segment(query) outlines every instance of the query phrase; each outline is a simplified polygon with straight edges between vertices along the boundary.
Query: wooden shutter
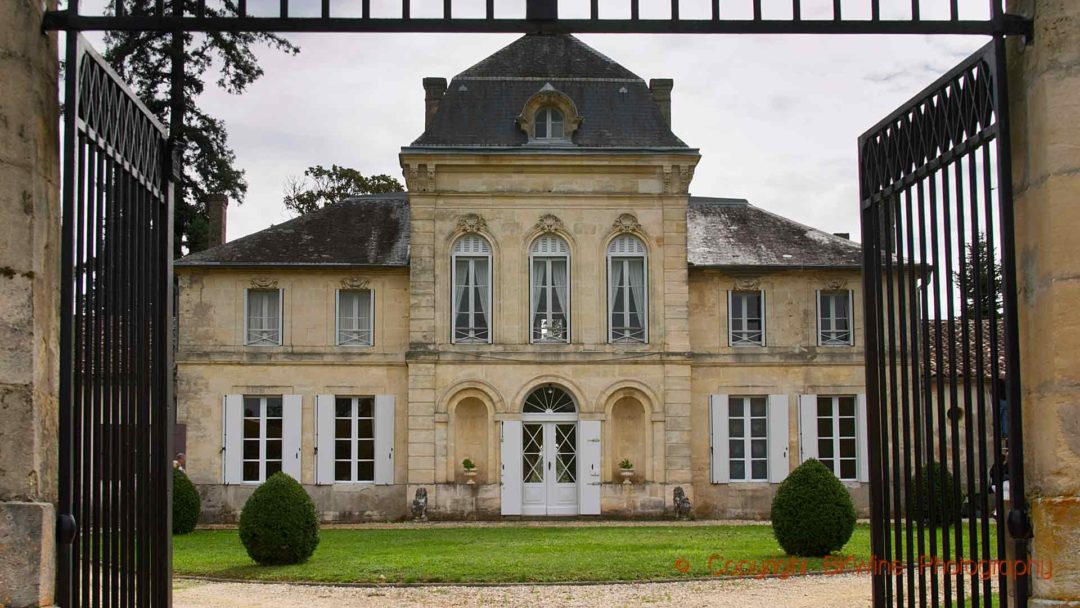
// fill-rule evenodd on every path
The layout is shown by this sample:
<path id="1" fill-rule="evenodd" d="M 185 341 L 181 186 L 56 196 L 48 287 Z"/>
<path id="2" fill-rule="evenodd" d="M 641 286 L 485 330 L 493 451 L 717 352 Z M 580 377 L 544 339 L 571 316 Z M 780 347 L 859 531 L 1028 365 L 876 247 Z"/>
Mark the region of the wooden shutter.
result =
<path id="1" fill-rule="evenodd" d="M 242 483 L 243 477 L 243 395 L 233 394 L 224 396 L 222 419 L 223 427 L 222 431 L 223 467 L 223 483 L 228 484 Z"/>
<path id="2" fill-rule="evenodd" d="M 801 394 L 799 398 L 799 436 L 800 463 L 812 458 L 818 458 L 817 433 L 817 394 Z"/>
<path id="3" fill-rule="evenodd" d="M 581 452 L 580 469 L 580 514 L 587 515 L 599 515 L 601 511 L 601 422 L 596 420 L 583 420 L 579 422 Z"/>
<path id="4" fill-rule="evenodd" d="M 335 480 L 334 454 L 335 442 L 335 396 L 330 394 L 321 394 L 316 396 L 315 412 L 316 454 L 315 482 L 322 485 L 333 484 Z"/>
<path id="5" fill-rule="evenodd" d="M 302 396 L 297 394 L 285 394 L 283 398 L 282 471 L 301 482 L 301 452 L 302 430 Z"/>
<path id="6" fill-rule="evenodd" d="M 790 470 L 789 453 L 789 411 L 788 396 L 784 394 L 769 395 L 768 402 L 768 473 L 770 483 L 779 483 L 786 478 Z"/>
<path id="7" fill-rule="evenodd" d="M 392 485 L 394 481 L 395 403 L 395 395 L 375 395 L 375 470 L 374 483 L 378 485 Z"/>
<path id="8" fill-rule="evenodd" d="M 503 421 L 501 437 L 501 515 L 520 515 L 522 511 L 522 494 L 523 490 L 522 467 L 522 421 Z"/>
<path id="9" fill-rule="evenodd" d="M 711 471 L 712 483 L 730 483 L 730 469 L 728 432 L 729 404 L 728 395 L 715 394 L 710 397 L 711 461 Z"/>
<path id="10" fill-rule="evenodd" d="M 863 482 L 869 482 L 869 450 L 866 394 L 858 394 L 856 397 L 857 401 L 856 420 L 857 443 L 858 481 Z"/>

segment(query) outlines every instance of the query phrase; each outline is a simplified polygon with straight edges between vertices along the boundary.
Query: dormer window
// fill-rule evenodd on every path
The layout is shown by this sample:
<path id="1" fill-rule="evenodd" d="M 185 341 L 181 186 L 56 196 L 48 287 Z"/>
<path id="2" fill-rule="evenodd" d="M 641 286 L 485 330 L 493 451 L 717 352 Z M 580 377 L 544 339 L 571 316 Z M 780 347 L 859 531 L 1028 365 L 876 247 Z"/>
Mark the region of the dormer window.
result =
<path id="1" fill-rule="evenodd" d="M 535 129 L 534 138 L 538 140 L 559 140 L 564 139 L 564 120 L 562 112 L 556 108 L 552 107 L 544 107 L 537 111 L 535 118 Z"/>

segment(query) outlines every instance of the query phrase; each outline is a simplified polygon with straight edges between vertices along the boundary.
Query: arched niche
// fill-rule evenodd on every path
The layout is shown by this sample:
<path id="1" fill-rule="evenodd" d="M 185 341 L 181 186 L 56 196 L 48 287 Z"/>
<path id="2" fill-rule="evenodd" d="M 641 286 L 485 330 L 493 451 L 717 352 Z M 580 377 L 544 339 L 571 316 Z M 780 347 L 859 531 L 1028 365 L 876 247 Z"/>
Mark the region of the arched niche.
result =
<path id="1" fill-rule="evenodd" d="M 472 459 L 477 468 L 476 484 L 489 483 L 489 470 L 492 463 L 489 457 L 491 426 L 487 405 L 476 397 L 467 397 L 456 403 L 451 420 L 451 432 L 453 436 L 453 454 L 451 458 L 451 464 L 453 468 L 453 480 L 458 483 L 465 483 L 461 462 L 466 458 Z"/>
<path id="2" fill-rule="evenodd" d="M 635 481 L 644 481 L 650 467 L 649 458 L 651 450 L 647 449 L 649 444 L 649 417 L 643 404 L 636 396 L 622 396 L 613 403 L 607 420 L 610 427 L 611 455 L 607 475 L 610 481 L 621 481 L 619 463 L 624 459 L 630 459 L 635 469 Z"/>

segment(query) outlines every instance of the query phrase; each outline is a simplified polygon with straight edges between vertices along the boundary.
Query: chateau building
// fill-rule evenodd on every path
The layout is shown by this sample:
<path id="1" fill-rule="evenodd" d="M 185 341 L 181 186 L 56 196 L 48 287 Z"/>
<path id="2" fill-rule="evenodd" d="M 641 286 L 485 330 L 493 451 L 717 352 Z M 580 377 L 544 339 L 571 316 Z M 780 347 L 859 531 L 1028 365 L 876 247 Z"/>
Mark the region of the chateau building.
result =
<path id="1" fill-rule="evenodd" d="M 326 520 L 396 519 L 407 515 L 416 489 L 426 489 L 432 517 L 603 515 L 659 516 L 670 512 L 674 488 L 683 487 L 699 517 L 765 517 L 778 483 L 803 460 L 818 457 L 848 485 L 861 511 L 868 505 L 859 245 L 783 218 L 741 200 L 690 196 L 689 189 L 700 154 L 670 131 L 672 80 L 644 80 L 570 35 L 528 35 L 451 79 L 425 78 L 426 131 L 399 153 L 408 193 L 353 197 L 290 221 L 179 260 L 178 406 L 187 431 L 187 469 L 212 520 L 231 520 L 260 481 L 280 469 L 302 482 Z"/>

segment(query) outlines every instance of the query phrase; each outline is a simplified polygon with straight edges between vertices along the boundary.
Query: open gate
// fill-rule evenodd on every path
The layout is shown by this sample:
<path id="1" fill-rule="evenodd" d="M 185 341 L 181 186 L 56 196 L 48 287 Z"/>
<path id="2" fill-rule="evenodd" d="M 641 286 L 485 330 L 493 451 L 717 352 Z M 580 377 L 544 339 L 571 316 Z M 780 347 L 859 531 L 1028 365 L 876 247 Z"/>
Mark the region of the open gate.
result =
<path id="1" fill-rule="evenodd" d="M 171 602 L 171 440 L 173 420 L 172 389 L 172 190 L 167 132 L 82 37 L 70 33 L 66 65 L 63 164 L 60 409 L 59 413 L 58 606 L 169 606 Z"/>
<path id="2" fill-rule="evenodd" d="M 866 367 L 870 447 L 874 606 L 991 606 L 996 594 L 999 606 L 1027 606 L 1029 569 L 1009 567 L 1027 558 L 1026 541 L 1031 535 L 1024 496 L 1023 457 L 1010 154 L 1003 38 L 996 38 L 861 137 L 859 149 L 865 301 Z M 949 470 L 949 477 L 932 471 Z"/>

